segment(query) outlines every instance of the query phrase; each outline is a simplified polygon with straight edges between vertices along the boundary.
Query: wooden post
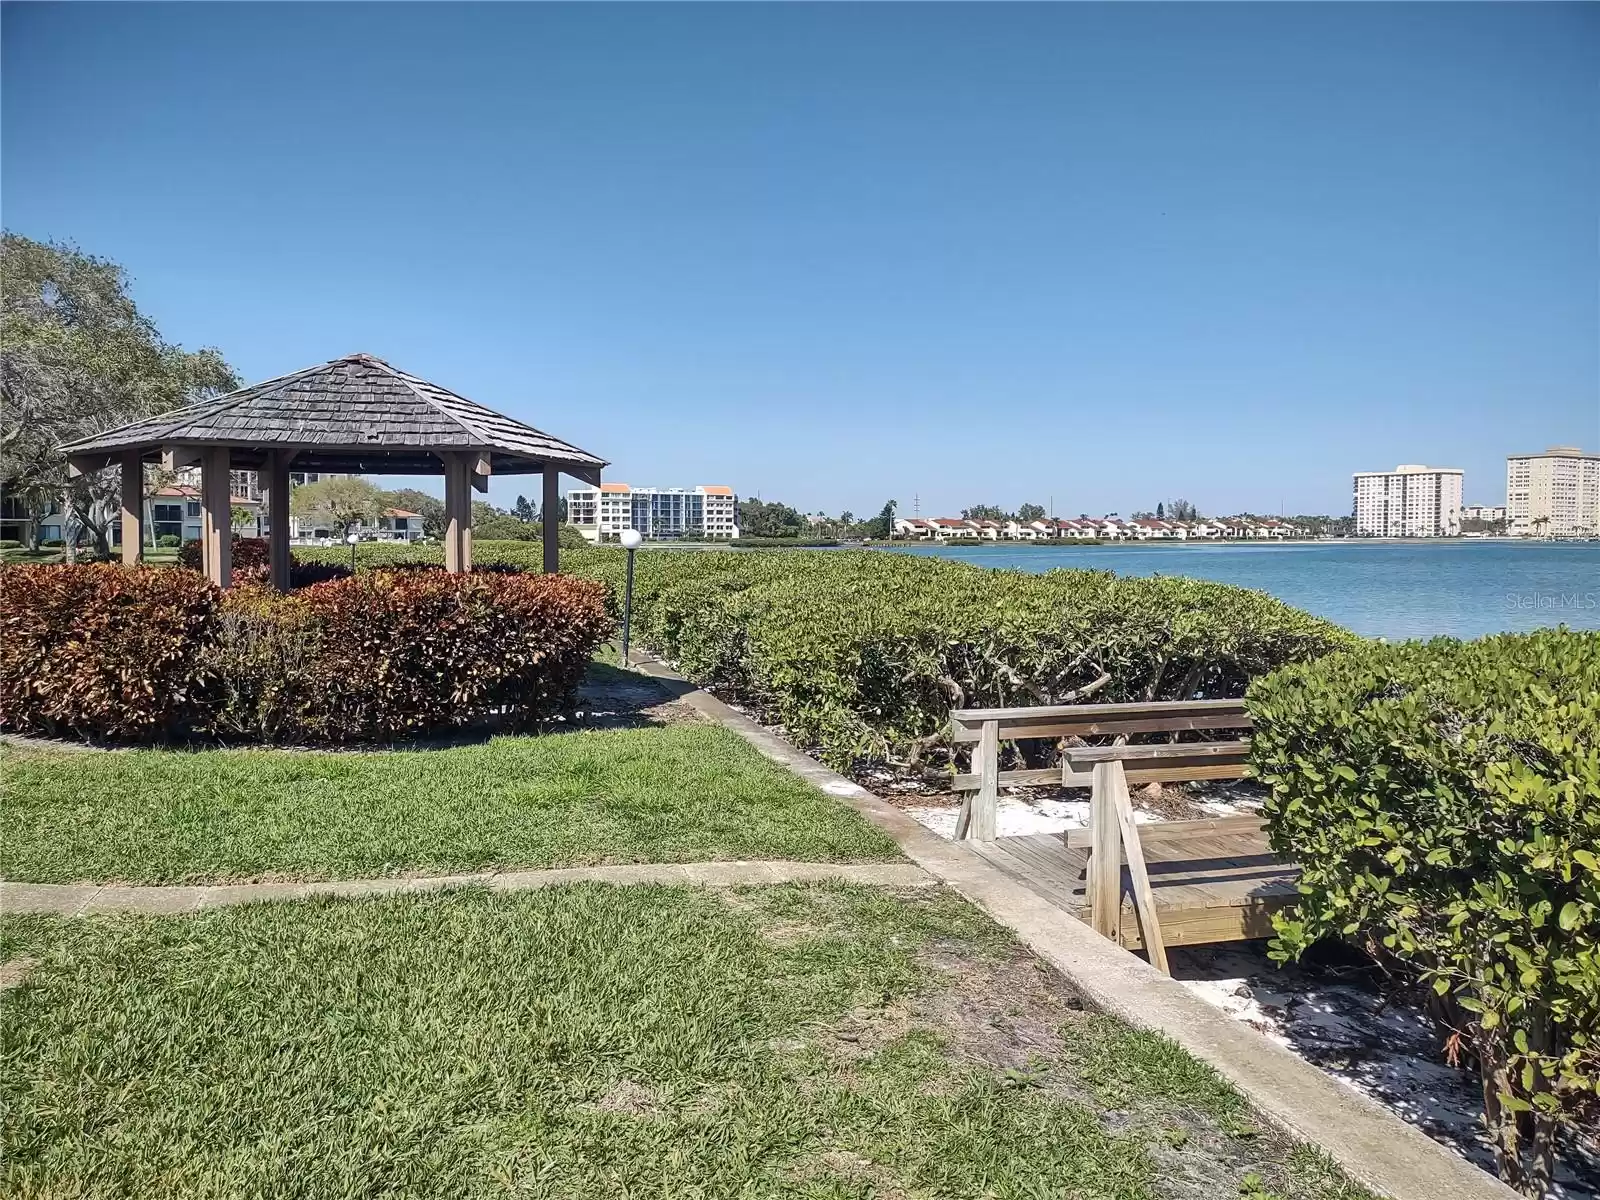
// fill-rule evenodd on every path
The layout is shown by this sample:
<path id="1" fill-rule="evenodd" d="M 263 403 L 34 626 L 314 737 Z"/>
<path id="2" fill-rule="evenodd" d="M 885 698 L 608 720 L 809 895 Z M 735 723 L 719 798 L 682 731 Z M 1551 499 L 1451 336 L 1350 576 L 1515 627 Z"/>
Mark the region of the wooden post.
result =
<path id="1" fill-rule="evenodd" d="M 981 728 L 977 754 L 981 757 L 977 772 L 980 777 L 980 788 L 974 800 L 972 819 L 971 836 L 979 840 L 992 841 L 997 837 L 999 754 L 998 721 L 984 721 Z"/>
<path id="2" fill-rule="evenodd" d="M 560 525 L 559 520 L 560 502 L 559 489 L 560 471 L 554 464 L 546 462 L 544 466 L 542 476 L 542 516 L 543 572 L 554 573 L 559 572 L 559 541 Z"/>
<path id="3" fill-rule="evenodd" d="M 1088 878 L 1091 928 L 1113 940 L 1119 940 L 1121 900 L 1121 839 L 1113 792 L 1116 778 L 1124 774 L 1119 762 L 1095 763 L 1093 769 L 1090 822 L 1092 842 Z"/>
<path id="4" fill-rule="evenodd" d="M 202 554 L 205 573 L 214 584 L 225 589 L 231 586 L 231 511 L 230 452 L 225 446 L 206 449 L 202 461 L 201 506 L 202 516 Z"/>
<path id="5" fill-rule="evenodd" d="M 1134 817 L 1124 768 L 1122 762 L 1114 762 L 1107 765 L 1116 769 L 1111 773 L 1110 790 L 1118 828 L 1127 860 L 1137 915 L 1144 944 L 1151 963 L 1164 973 L 1171 975 L 1155 902 L 1142 849 L 1142 843 Z M 1118 904 L 1120 909 L 1121 898 L 1119 893 Z"/>
<path id="6" fill-rule="evenodd" d="M 140 450 L 124 450 L 121 460 L 121 559 L 124 565 L 136 565 L 142 557 L 144 500 L 143 469 Z"/>
<path id="7" fill-rule="evenodd" d="M 441 454 L 445 470 L 445 567 L 451 573 L 466 573 L 472 570 L 471 519 L 471 483 L 470 466 L 467 456 L 454 452 Z"/>
<path id="8" fill-rule="evenodd" d="M 274 451 L 268 456 L 267 469 L 270 580 L 272 587 L 282 593 L 290 589 L 291 560 L 290 541 L 291 534 L 289 465 L 295 453 L 288 451 Z"/>

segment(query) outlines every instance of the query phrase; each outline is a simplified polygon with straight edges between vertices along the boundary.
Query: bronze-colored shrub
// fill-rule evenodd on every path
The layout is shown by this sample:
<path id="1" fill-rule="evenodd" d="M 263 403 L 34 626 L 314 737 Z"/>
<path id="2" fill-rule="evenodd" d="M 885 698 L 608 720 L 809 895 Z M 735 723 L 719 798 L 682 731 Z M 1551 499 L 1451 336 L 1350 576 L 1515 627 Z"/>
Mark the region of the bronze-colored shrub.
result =
<path id="1" fill-rule="evenodd" d="M 235 574 L 260 574 L 264 576 L 269 568 L 270 560 L 269 541 L 261 538 L 233 537 L 231 548 L 231 566 Z M 202 543 L 198 540 L 189 540 L 180 547 L 178 561 L 180 565 L 195 570 L 202 570 Z"/>
<path id="2" fill-rule="evenodd" d="M 320 643 L 319 629 L 306 604 L 293 594 L 283 596 L 261 585 L 234 588 L 225 594 L 216 619 L 215 635 L 202 652 L 204 673 L 211 682 L 205 720 L 208 731 L 223 739 L 281 743 L 306 740 L 309 718 L 315 710 L 316 666 Z"/>
<path id="3" fill-rule="evenodd" d="M 224 594 L 193 571 L 106 565 L 0 567 L 0 729 L 132 741 L 204 737 L 284 743 L 369 741 L 469 726 L 492 717 L 508 728 L 523 728 L 558 711 L 571 698 L 595 649 L 614 626 L 605 584 L 568 577 L 486 573 L 464 576 L 435 571 L 380 571 L 324 582 L 285 597 L 256 582 Z"/>
<path id="4" fill-rule="evenodd" d="M 469 725 L 493 714 L 512 729 L 551 715 L 571 698 L 596 647 L 613 628 L 604 584 L 562 576 L 381 570 L 316 586 L 297 593 L 317 627 L 320 644 L 315 666 L 316 715 L 308 717 L 315 735 L 333 741 L 381 739 Z"/>
<path id="5" fill-rule="evenodd" d="M 203 723 L 206 682 L 201 653 L 213 637 L 221 592 L 196 573 L 158 568 L 127 568 L 110 564 L 64 565 L 0 566 L 0 727 L 23 732 L 141 741 L 181 735 Z"/>

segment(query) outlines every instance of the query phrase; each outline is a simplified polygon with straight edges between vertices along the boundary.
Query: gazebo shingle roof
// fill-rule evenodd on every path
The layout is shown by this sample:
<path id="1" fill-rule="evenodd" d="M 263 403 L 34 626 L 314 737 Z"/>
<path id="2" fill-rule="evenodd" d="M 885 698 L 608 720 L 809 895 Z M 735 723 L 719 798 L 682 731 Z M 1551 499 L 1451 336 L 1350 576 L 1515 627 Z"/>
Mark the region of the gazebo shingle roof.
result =
<path id="1" fill-rule="evenodd" d="M 78 459 L 138 448 L 158 451 L 168 445 L 231 446 L 234 467 L 248 467 L 257 454 L 276 449 L 298 449 L 295 469 L 309 468 L 411 472 L 431 450 L 489 451 L 496 470 L 511 473 L 536 469 L 547 461 L 578 477 L 597 476 L 605 460 L 430 382 L 408 374 L 371 355 L 357 353 L 64 445 L 61 450 Z"/>

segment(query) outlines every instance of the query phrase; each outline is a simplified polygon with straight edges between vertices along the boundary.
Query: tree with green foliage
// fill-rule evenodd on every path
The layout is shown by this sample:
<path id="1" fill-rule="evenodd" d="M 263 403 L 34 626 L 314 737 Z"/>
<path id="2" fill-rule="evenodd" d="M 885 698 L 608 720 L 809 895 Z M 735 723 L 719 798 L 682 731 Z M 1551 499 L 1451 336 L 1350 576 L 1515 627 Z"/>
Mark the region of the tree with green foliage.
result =
<path id="1" fill-rule="evenodd" d="M 109 529 L 121 506 L 118 471 L 102 471 L 69 479 L 67 462 L 57 446 L 238 387 L 238 376 L 215 349 L 187 352 L 162 340 L 156 328 L 128 294 L 129 277 L 121 265 L 66 244 L 36 241 L 10 232 L 0 235 L 0 478 L 0 487 L 40 517 L 49 501 L 65 498 L 69 548 L 87 531 L 98 555 L 109 556 Z"/>
<path id="2" fill-rule="evenodd" d="M 487 502 L 475 501 L 472 507 L 473 534 L 475 539 L 488 540 L 537 541 L 542 535 L 542 526 L 535 521 L 522 518 L 516 510 L 509 512 L 500 509 Z"/>
<path id="3" fill-rule="evenodd" d="M 384 493 L 368 480 L 355 476 L 325 479 L 293 488 L 290 501 L 291 513 L 300 520 L 324 523 L 329 527 L 345 531 L 356 525 L 374 523 L 387 505 Z"/>
<path id="4" fill-rule="evenodd" d="M 739 500 L 738 526 L 742 536 L 774 538 L 798 538 L 806 525 L 805 518 L 794 508 L 778 502 L 764 502 L 758 499 L 747 499 Z"/>
<path id="5" fill-rule="evenodd" d="M 1015 519 L 1022 524 L 1026 524 L 1039 520 L 1043 520 L 1047 515 L 1045 507 L 1032 503 L 1025 503 L 1019 507 Z"/>
<path id="6" fill-rule="evenodd" d="M 538 519 L 538 511 L 536 506 L 523 495 L 519 493 L 510 513 L 518 520 L 531 523 Z"/>
<path id="7" fill-rule="evenodd" d="M 997 505 L 985 504 L 979 504 L 961 510 L 961 516 L 963 520 L 992 520 L 1002 522 L 1012 519 L 1010 514 Z"/>
<path id="8" fill-rule="evenodd" d="M 896 500 L 889 500 L 880 511 L 876 517 L 867 522 L 870 527 L 868 536 L 880 539 L 887 539 L 892 536 L 897 505 Z"/>

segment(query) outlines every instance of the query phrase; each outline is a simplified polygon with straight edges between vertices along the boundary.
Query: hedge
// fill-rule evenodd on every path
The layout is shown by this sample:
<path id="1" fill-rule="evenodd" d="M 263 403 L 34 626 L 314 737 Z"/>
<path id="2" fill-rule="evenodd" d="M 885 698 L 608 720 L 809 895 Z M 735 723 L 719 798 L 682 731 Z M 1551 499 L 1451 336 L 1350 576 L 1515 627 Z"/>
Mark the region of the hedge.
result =
<path id="1" fill-rule="evenodd" d="M 1362 936 L 1418 974 L 1462 1046 L 1478 1060 L 1503 1178 L 1531 1194 L 1544 1194 L 1558 1123 L 1600 1119 L 1600 691 L 1600 634 L 1554 630 L 1480 640 L 1376 645 L 1285 669 L 1254 683 L 1247 698 L 1255 723 L 1253 758 L 1272 795 L 1267 809 L 1274 848 L 1302 865 L 1302 898 L 1295 912 L 1279 917 L 1274 954 L 1289 959 L 1324 936 Z"/>
<path id="2" fill-rule="evenodd" d="M 168 569 L 129 569 L 109 564 L 0 566 L 0 727 L 22 732 L 52 735 L 79 734 L 117 740 L 149 740 L 178 735 L 189 724 L 205 690 L 204 672 L 197 670 L 197 653 L 211 638 L 222 595 L 197 573 Z"/>
<path id="3" fill-rule="evenodd" d="M 638 552 L 633 614 L 635 640 L 665 654 L 694 678 L 761 711 L 837 766 L 852 767 L 864 760 L 916 761 L 941 749 L 952 707 L 968 706 L 1241 696 L 1251 677 L 1360 642 L 1354 635 L 1259 592 L 1197 580 L 1119 578 L 1106 571 L 1064 570 L 1035 574 L 878 550 L 719 551 L 663 548 Z M 606 582 L 620 600 L 626 558 L 615 546 L 562 551 L 562 570 Z M 539 570 L 539 548 L 518 542 L 483 542 L 474 546 L 474 566 Z M 439 547 L 363 544 L 357 549 L 361 568 L 439 562 Z M 312 550 L 307 560 L 334 562 L 339 550 Z"/>
<path id="4" fill-rule="evenodd" d="M 182 738 L 337 743 L 378 740 L 470 726 L 492 715 L 509 728 L 523 727 L 555 713 L 568 701 L 598 645 L 614 624 L 605 588 L 591 580 L 517 573 L 453 575 L 438 571 L 378 571 L 318 584 L 284 596 L 250 583 L 223 594 L 197 573 L 183 569 L 105 565 L 7 566 L 0 572 L 0 729 L 119 741 L 152 741 Z"/>
<path id="5" fill-rule="evenodd" d="M 258 574 L 264 577 L 270 568 L 270 543 L 264 538 L 233 537 L 231 543 L 231 567 L 236 580 Z M 191 540 L 181 545 L 177 558 L 179 564 L 197 571 L 202 569 L 203 557 L 203 544 L 201 540 Z"/>
<path id="6" fill-rule="evenodd" d="M 270 575 L 270 542 L 261 538 L 233 537 L 231 545 L 231 564 L 232 584 L 266 583 Z M 342 557 L 319 557 L 314 561 L 306 561 L 300 553 L 290 552 L 290 587 L 296 589 L 333 579 L 347 578 L 351 573 L 347 550 Z M 196 539 L 183 544 L 178 555 L 179 565 L 198 571 L 202 569 L 203 559 L 202 543 Z"/>
<path id="7" fill-rule="evenodd" d="M 1258 592 L 1189 579 L 1127 579 L 1100 571 L 1069 570 L 1033 575 L 885 551 L 663 552 L 639 553 L 633 611 L 637 637 L 678 662 L 687 674 L 755 706 L 838 766 L 866 758 L 914 760 L 943 744 L 952 707 L 1240 696 L 1251 677 L 1359 642 L 1353 635 Z M 597 549 L 563 556 L 565 568 L 621 587 L 624 556 L 615 550 Z"/>

